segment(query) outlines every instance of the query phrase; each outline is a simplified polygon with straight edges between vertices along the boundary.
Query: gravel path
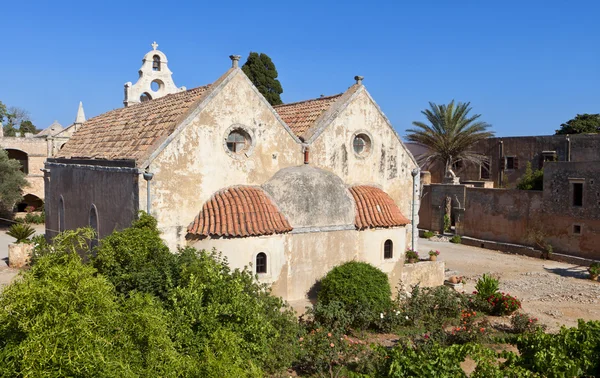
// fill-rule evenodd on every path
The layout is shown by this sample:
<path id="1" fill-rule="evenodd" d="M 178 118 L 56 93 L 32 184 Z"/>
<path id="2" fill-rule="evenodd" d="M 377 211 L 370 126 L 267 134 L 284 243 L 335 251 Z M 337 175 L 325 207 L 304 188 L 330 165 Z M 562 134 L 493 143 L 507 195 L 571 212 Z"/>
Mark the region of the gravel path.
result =
<path id="1" fill-rule="evenodd" d="M 472 292 L 478 278 L 484 273 L 490 273 L 500 279 L 500 290 L 518 297 L 522 302 L 523 310 L 540 319 L 551 331 L 555 331 L 562 325 L 575 326 L 579 318 L 587 320 L 600 320 L 600 282 L 587 280 L 587 267 L 515 255 L 473 247 L 442 242 L 435 242 L 419 238 L 419 251 L 421 256 L 426 256 L 429 250 L 435 249 L 440 251 L 439 259 L 446 262 L 446 275 L 462 275 L 466 280 L 465 291 Z"/>

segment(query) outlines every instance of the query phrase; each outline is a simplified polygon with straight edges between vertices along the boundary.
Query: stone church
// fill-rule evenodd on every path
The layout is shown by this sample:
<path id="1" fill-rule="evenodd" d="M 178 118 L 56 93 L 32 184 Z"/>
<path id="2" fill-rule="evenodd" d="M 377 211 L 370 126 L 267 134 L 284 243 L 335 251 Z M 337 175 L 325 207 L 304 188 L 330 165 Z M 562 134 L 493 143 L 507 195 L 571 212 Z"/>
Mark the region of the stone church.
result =
<path id="1" fill-rule="evenodd" d="M 234 269 L 250 265 L 261 281 L 272 283 L 273 293 L 291 301 L 303 299 L 314 284 L 336 265 L 354 259 L 369 262 L 387 273 L 393 285 L 397 284 L 402 272 L 405 252 L 413 237 L 409 220 L 413 213 L 413 188 L 419 187 L 416 162 L 363 84 L 360 75 L 344 93 L 272 107 L 238 67 L 240 56 L 231 56 L 232 66 L 212 84 L 187 90 L 174 84 L 166 56 L 154 47 L 144 58 L 137 84 L 125 83 L 125 106 L 87 120 L 58 153 L 57 157 L 46 160 L 45 175 L 47 236 L 52 237 L 56 231 L 91 225 L 101 237 L 130 225 L 141 209 L 157 217 L 163 239 L 172 248 L 190 245 L 201 249 L 222 251 Z"/>

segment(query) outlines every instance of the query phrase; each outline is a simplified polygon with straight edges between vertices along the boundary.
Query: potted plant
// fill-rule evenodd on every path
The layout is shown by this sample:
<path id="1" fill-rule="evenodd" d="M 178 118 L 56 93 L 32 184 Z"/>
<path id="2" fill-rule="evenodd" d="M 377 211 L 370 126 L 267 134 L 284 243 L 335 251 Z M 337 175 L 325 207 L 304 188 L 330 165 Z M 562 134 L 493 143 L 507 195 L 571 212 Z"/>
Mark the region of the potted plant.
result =
<path id="1" fill-rule="evenodd" d="M 411 250 L 410 249 L 406 251 L 405 259 L 407 263 L 414 263 L 418 261 L 419 261 L 419 256 L 417 251 Z"/>
<path id="2" fill-rule="evenodd" d="M 596 262 L 594 262 L 589 266 L 588 270 L 590 277 L 591 280 L 598 280 L 598 276 L 600 275 L 600 263 Z"/>
<path id="3" fill-rule="evenodd" d="M 430 250 L 429 253 L 429 260 L 432 261 L 436 261 L 438 256 L 439 256 L 440 252 L 437 250 Z"/>
<path id="4" fill-rule="evenodd" d="M 27 265 L 30 258 L 33 246 L 30 243 L 30 237 L 35 234 L 35 230 L 28 224 L 18 223 L 11 226 L 6 234 L 16 239 L 15 243 L 9 245 L 8 252 L 9 266 L 17 268 Z"/>

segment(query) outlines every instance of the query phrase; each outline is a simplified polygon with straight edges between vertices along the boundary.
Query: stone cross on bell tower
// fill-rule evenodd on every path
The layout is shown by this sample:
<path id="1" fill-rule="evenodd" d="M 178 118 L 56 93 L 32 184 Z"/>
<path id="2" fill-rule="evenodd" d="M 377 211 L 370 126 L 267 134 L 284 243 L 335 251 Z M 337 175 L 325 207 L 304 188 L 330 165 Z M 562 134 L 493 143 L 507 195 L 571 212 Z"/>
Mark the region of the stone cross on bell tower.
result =
<path id="1" fill-rule="evenodd" d="M 142 66 L 139 71 L 139 76 L 138 80 L 134 85 L 130 82 L 125 84 L 125 92 L 124 105 L 126 106 L 162 97 L 166 95 L 183 91 L 187 88 L 183 87 L 177 88 L 172 78 L 172 73 L 168 67 L 168 62 L 165 54 L 158 49 L 158 44 L 154 41 L 151 45 L 153 49 L 144 56 Z"/>

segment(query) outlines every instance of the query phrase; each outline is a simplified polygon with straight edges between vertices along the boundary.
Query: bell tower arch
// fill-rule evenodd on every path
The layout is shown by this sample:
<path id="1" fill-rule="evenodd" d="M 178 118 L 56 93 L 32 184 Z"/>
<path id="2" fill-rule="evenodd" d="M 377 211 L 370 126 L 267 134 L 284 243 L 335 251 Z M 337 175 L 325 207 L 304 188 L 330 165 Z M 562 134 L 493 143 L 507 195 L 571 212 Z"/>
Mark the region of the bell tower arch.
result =
<path id="1" fill-rule="evenodd" d="M 137 103 L 143 102 L 162 97 L 166 95 L 183 91 L 187 88 L 183 87 L 177 88 L 172 78 L 172 73 L 168 66 L 168 61 L 166 56 L 162 51 L 158 50 L 158 44 L 155 42 L 151 45 L 153 49 L 144 56 L 142 66 L 139 71 L 139 76 L 138 80 L 134 85 L 130 82 L 125 84 L 125 92 L 124 105 L 127 106 Z"/>

